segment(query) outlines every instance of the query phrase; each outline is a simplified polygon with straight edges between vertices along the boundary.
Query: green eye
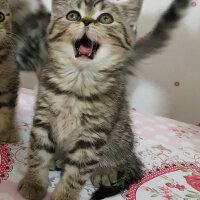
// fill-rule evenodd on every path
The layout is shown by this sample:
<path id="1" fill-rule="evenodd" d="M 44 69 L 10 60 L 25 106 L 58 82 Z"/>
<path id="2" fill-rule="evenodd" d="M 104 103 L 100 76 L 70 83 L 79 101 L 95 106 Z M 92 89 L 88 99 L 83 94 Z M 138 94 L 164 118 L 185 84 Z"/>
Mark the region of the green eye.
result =
<path id="1" fill-rule="evenodd" d="M 76 11 L 71 11 L 67 14 L 66 18 L 70 21 L 80 21 L 81 17 L 80 13 Z"/>
<path id="2" fill-rule="evenodd" d="M 98 18 L 98 21 L 103 24 L 110 24 L 114 22 L 114 20 L 112 16 L 113 15 L 111 15 L 107 13 L 103 13 L 105 14 L 101 14 Z"/>
<path id="3" fill-rule="evenodd" d="M 1 11 L 0 13 L 0 22 L 3 22 L 5 20 L 5 16 Z"/>

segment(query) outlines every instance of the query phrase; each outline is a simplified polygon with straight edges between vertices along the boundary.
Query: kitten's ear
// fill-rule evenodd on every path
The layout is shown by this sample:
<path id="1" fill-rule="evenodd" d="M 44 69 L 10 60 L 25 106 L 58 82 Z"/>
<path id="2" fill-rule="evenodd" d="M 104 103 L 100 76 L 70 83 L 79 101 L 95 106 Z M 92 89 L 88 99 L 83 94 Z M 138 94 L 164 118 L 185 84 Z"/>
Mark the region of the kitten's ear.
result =
<path id="1" fill-rule="evenodd" d="M 52 13 L 56 13 L 57 9 L 57 5 L 58 3 L 59 5 L 58 0 L 52 0 L 51 8 L 52 12 Z"/>
<path id="2" fill-rule="evenodd" d="M 52 0 L 52 6 L 51 7 L 53 15 L 55 13 L 59 13 L 60 10 L 64 10 L 62 8 L 64 5 L 64 1 L 62 0 Z"/>
<path id="3" fill-rule="evenodd" d="M 143 1 L 144 0 L 127 0 L 125 1 L 117 4 L 121 11 L 128 23 L 132 28 L 135 28 L 140 12 L 142 7 Z"/>

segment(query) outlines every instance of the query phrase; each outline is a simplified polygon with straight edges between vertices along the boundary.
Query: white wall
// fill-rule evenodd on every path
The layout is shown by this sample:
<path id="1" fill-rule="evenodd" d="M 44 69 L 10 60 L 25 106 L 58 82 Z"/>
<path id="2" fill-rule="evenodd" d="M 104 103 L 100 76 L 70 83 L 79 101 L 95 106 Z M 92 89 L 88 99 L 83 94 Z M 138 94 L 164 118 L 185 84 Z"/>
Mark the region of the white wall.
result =
<path id="1" fill-rule="evenodd" d="M 173 33 L 167 47 L 163 49 L 160 53 L 152 57 L 141 62 L 135 71 L 136 76 L 130 78 L 129 87 L 129 92 L 132 106 L 141 112 L 151 113 L 164 116 L 182 121 L 198 124 L 200 123 L 200 42 L 200 0 L 194 0 L 189 10 L 185 13 L 185 17 L 177 28 Z M 139 37 L 143 36 L 151 30 L 160 16 L 170 4 L 171 0 L 144 0 L 144 6 L 139 20 L 138 31 Z M 27 87 L 27 80 L 33 75 L 26 75 L 22 79 L 22 85 Z M 51 0 L 42 0 L 50 10 L 51 4 Z M 179 82 L 180 86 L 174 86 L 175 82 Z M 29 80 L 29 84 L 28 87 L 34 87 Z"/>
<path id="2" fill-rule="evenodd" d="M 51 0 L 42 0 L 43 4 L 44 4 L 50 12 L 51 9 Z"/>
<path id="3" fill-rule="evenodd" d="M 172 37 L 167 46 L 158 54 L 141 62 L 135 71 L 136 77 L 131 79 L 129 86 L 129 92 L 131 95 L 131 105 L 141 112 L 150 113 L 164 116 L 182 121 L 198 124 L 200 123 L 200 92 L 199 88 L 200 84 L 200 0 L 192 1 L 192 3 L 189 10 L 185 13 L 185 17 L 181 22 L 177 29 L 173 32 Z M 144 0 L 144 5 L 139 22 L 139 36 L 141 37 L 150 31 L 161 14 L 167 7 L 171 1 L 169 0 Z M 174 85 L 180 83 L 179 87 Z"/>

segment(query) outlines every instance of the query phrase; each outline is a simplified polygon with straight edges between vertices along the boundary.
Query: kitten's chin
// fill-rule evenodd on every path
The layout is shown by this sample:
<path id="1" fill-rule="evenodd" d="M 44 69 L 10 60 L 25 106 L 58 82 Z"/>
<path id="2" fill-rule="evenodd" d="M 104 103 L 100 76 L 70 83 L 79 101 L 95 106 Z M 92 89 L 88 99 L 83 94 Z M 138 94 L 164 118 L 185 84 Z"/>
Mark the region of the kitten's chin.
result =
<path id="1" fill-rule="evenodd" d="M 81 56 L 77 58 L 75 58 L 75 66 L 76 66 L 78 70 L 82 71 L 85 70 L 89 70 L 90 69 L 92 64 L 94 61 L 85 56 Z"/>
<path id="2" fill-rule="evenodd" d="M 75 58 L 79 60 L 77 61 L 79 61 L 82 62 L 80 61 L 86 62 L 90 62 L 92 60 L 86 56 L 82 55 Z"/>

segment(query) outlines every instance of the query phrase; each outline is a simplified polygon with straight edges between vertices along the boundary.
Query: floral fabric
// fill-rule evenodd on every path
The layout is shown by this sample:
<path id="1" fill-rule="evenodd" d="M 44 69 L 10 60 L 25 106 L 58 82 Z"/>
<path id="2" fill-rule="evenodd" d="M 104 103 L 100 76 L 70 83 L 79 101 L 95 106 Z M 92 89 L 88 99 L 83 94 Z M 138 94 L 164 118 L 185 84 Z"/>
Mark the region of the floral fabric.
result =
<path id="1" fill-rule="evenodd" d="M 200 127 L 164 118 L 149 115 L 145 115 L 138 113 L 133 109 L 131 114 L 133 125 L 133 129 L 136 135 L 136 149 L 137 153 L 144 163 L 145 168 L 145 172 L 144 176 L 140 182 L 133 185 L 127 190 L 120 194 L 107 200 L 178 200 L 200 200 Z M 30 132 L 33 114 L 33 110 L 35 99 L 35 95 L 33 91 L 25 89 L 20 89 L 17 110 L 17 118 L 16 123 L 19 129 L 21 140 L 18 144 L 6 144 L 0 143 L 0 200 L 24 200 L 17 192 L 16 188 L 19 181 L 23 176 L 26 170 L 27 152 L 29 145 L 28 141 Z M 95 190 L 89 180 L 80 194 L 80 200 L 89 200 L 91 193 Z M 52 192 L 59 180 L 59 172 L 50 172 L 49 177 L 49 186 L 48 193 Z M 49 200 L 49 193 L 45 198 L 45 200 Z"/>

